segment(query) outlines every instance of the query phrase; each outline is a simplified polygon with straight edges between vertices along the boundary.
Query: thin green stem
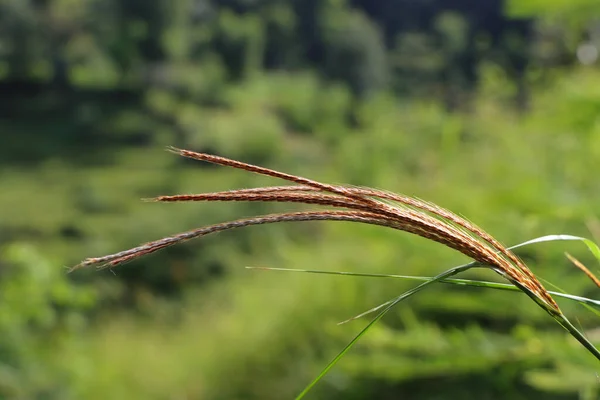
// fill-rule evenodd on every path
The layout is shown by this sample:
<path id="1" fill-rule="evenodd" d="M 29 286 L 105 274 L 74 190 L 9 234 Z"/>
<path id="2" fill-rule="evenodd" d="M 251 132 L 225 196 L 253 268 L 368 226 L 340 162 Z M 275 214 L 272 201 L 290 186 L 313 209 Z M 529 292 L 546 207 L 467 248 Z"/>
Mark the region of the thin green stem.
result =
<path id="1" fill-rule="evenodd" d="M 377 278 L 390 278 L 411 280 L 418 281 L 429 281 L 432 277 L 389 274 L 361 273 L 357 272 L 316 270 L 266 267 L 246 267 L 247 269 L 258 270 L 272 271 L 295 272 L 317 274 L 347 276 Z M 463 286 L 481 287 L 516 292 L 522 292 L 522 290 L 511 284 L 495 282 L 452 278 L 454 279 L 443 279 L 438 282 L 443 283 Z M 585 305 L 589 305 L 600 309 L 600 300 L 592 299 L 555 291 L 548 291 L 551 295 L 575 301 Z"/>
<path id="2" fill-rule="evenodd" d="M 567 318 L 562 312 L 552 309 L 533 293 L 528 289 L 517 282 L 512 282 L 533 300 L 543 309 L 547 312 L 564 328 L 578 341 L 596 358 L 600 361 L 600 351 L 585 337 L 583 333 L 576 328 Z"/>
<path id="3" fill-rule="evenodd" d="M 479 266 L 471 264 L 456 267 L 446 271 L 406 292 L 392 300 L 381 312 L 346 345 L 342 351 L 335 356 L 321 372 L 296 398 L 296 400 L 302 399 L 327 373 L 352 347 L 362 336 L 392 308 L 400 302 L 422 290 L 428 285 L 450 277 L 467 270 Z"/>

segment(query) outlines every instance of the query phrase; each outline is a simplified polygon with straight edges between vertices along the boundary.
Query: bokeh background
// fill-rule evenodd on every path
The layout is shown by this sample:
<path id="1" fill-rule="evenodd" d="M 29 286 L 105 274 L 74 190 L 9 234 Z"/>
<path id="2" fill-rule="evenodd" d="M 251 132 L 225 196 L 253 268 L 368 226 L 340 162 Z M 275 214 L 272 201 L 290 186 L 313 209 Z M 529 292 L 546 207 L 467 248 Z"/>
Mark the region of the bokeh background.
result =
<path id="1" fill-rule="evenodd" d="M 179 158 L 164 151 L 167 144 L 227 156 L 327 182 L 371 186 L 431 200 L 474 221 L 508 246 L 546 234 L 566 233 L 600 239 L 600 71 L 597 60 L 600 43 L 600 2 L 589 0 L 0 0 L 0 399 L 286 399 L 295 396 L 366 323 L 364 319 L 340 327 L 335 324 L 415 285 L 405 281 L 246 270 L 253 266 L 432 275 L 469 260 L 458 253 L 401 232 L 346 223 L 297 223 L 245 228 L 177 246 L 109 271 L 82 270 L 66 275 L 66 268 L 89 256 L 99 256 L 201 225 L 299 207 L 268 204 L 160 204 L 140 202 L 141 197 L 281 184 L 275 180 Z M 381 322 L 321 381 L 309 399 L 597 399 L 599 394 L 598 362 L 525 296 L 515 293 L 438 285 L 400 305 Z M 598 267 L 580 244 L 535 245 L 518 253 L 538 275 L 570 293 L 595 297 L 599 291 L 563 257 L 568 250 L 596 271 Z M 599 317 L 564 300 L 560 305 L 593 341 L 600 342 Z M 480 272 L 468 276 L 495 281 L 492 273 Z"/>

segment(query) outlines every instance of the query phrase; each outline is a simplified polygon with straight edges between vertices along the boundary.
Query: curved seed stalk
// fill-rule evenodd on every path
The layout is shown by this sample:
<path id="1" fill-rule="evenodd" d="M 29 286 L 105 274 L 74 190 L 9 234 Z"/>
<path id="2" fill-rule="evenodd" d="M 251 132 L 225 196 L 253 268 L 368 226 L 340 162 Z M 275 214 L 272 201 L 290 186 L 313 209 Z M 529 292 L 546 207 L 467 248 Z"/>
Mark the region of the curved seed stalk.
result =
<path id="1" fill-rule="evenodd" d="M 181 242 L 214 233 L 241 227 L 271 223 L 320 220 L 357 222 L 387 227 L 408 232 L 442 244 L 475 259 L 473 263 L 447 271 L 379 307 L 385 307 L 371 323 L 330 363 L 319 377 L 309 385 L 299 398 L 303 396 L 364 333 L 390 309 L 402 300 L 432 283 L 440 281 L 474 266 L 492 269 L 526 294 L 555 319 L 600 360 L 600 354 L 566 318 L 553 298 L 536 277 L 519 258 L 490 235 L 472 223 L 437 205 L 413 198 L 376 189 L 326 184 L 309 179 L 213 155 L 184 150 L 170 147 L 170 151 L 181 156 L 282 179 L 296 184 L 288 186 L 277 186 L 198 194 L 163 196 L 146 200 L 162 202 L 197 201 L 240 201 L 297 203 L 332 207 L 327 210 L 284 213 L 260 216 L 208 226 L 149 242 L 133 248 L 105 256 L 86 259 L 70 270 L 94 265 L 98 268 L 110 268 Z M 534 239 L 539 242 L 552 239 L 548 238 Z"/>
<path id="2" fill-rule="evenodd" d="M 412 198 L 375 189 L 325 184 L 309 179 L 217 156 L 173 148 L 168 149 L 182 156 L 282 179 L 292 182 L 297 186 L 280 186 L 191 195 L 162 196 L 152 200 L 165 202 L 176 201 L 267 201 L 313 204 L 348 209 L 354 211 L 337 211 L 333 210 L 269 215 L 209 226 L 150 242 L 125 251 L 102 257 L 88 258 L 71 270 L 87 266 L 112 267 L 183 241 L 225 230 L 253 225 L 289 221 L 330 220 L 352 221 L 384 226 L 409 232 L 440 243 L 459 251 L 481 263 L 494 267 L 512 282 L 516 282 L 529 290 L 545 304 L 555 311 L 559 311 L 559 307 L 544 287 L 523 262 L 491 236 L 470 222 L 436 205 Z"/>

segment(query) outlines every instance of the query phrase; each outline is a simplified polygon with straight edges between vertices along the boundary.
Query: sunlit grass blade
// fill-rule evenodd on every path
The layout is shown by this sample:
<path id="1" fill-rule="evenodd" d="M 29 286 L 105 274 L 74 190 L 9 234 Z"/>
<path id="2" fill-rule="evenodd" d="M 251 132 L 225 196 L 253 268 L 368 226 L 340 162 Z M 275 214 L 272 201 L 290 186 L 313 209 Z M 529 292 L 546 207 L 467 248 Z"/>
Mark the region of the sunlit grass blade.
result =
<path id="1" fill-rule="evenodd" d="M 391 274 L 381 274 L 339 271 L 314 270 L 270 267 L 245 267 L 248 269 L 256 270 L 275 271 L 305 273 L 331 275 L 378 278 L 391 278 L 418 281 L 429 281 L 433 277 L 403 275 Z M 443 279 L 437 282 L 462 286 L 481 287 L 485 288 L 517 292 L 521 292 L 521 290 L 512 284 L 497 282 L 452 278 L 450 279 Z M 599 317 L 600 312 L 594 308 L 600 309 L 600 300 L 593 299 L 569 294 L 563 291 L 548 291 L 552 295 L 581 303 L 581 304 L 591 306 L 590 310 L 596 312 Z M 391 302 L 391 301 L 384 303 L 372 310 L 380 309 Z M 557 286 L 547 282 L 546 283 L 560 290 Z"/>
<path id="2" fill-rule="evenodd" d="M 296 398 L 296 400 L 302 399 L 327 373 L 354 345 L 361 337 L 365 335 L 370 328 L 382 318 L 389 310 L 402 301 L 424 289 L 426 287 L 431 284 L 450 277 L 474 267 L 469 265 L 470 266 L 462 266 L 453 268 L 438 275 L 395 298 L 362 330 L 333 358 L 321 372 Z"/>
<path id="3" fill-rule="evenodd" d="M 589 239 L 582 237 L 575 236 L 569 235 L 547 235 L 530 240 L 507 248 L 511 250 L 515 249 L 529 245 L 538 243 L 554 241 L 578 241 L 583 242 L 596 259 L 600 262 L 600 249 L 596 243 Z"/>

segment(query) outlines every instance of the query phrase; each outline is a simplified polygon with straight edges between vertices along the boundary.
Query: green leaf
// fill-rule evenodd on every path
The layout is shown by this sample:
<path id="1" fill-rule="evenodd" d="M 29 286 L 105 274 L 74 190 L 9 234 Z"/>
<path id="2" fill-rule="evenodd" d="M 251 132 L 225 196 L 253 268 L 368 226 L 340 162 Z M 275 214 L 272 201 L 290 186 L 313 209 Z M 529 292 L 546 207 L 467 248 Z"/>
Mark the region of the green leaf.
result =
<path id="1" fill-rule="evenodd" d="M 302 269 L 281 268 L 259 267 L 245 267 L 248 269 L 257 270 L 274 271 L 293 272 L 317 274 L 360 277 L 379 278 L 390 278 L 420 281 L 430 281 L 433 277 L 403 275 L 391 274 L 381 274 L 339 271 L 312 270 Z M 521 292 L 521 290 L 512 284 L 486 281 L 453 278 L 439 280 L 440 283 L 453 284 L 453 285 L 479 287 L 516 292 Z M 600 300 L 593 299 L 569 294 L 562 291 L 548 291 L 551 295 L 571 300 L 600 309 Z M 386 302 L 381 305 L 370 310 L 372 312 L 378 310 L 390 302 Z M 341 324 L 359 318 L 356 316 L 339 324 Z M 369 313 L 369 312 L 359 315 L 363 316 Z M 559 288 L 549 283 L 550 285 L 554 286 L 559 290 Z M 595 313 L 598 312 L 592 308 Z"/>
<path id="2" fill-rule="evenodd" d="M 362 336 L 392 308 L 399 303 L 407 298 L 420 291 L 431 284 L 452 276 L 469 269 L 477 267 L 471 264 L 469 264 L 453 268 L 446 271 L 395 298 L 360 332 L 333 358 L 321 372 L 296 398 L 296 400 L 302 399 L 327 373 L 352 347 Z"/>

